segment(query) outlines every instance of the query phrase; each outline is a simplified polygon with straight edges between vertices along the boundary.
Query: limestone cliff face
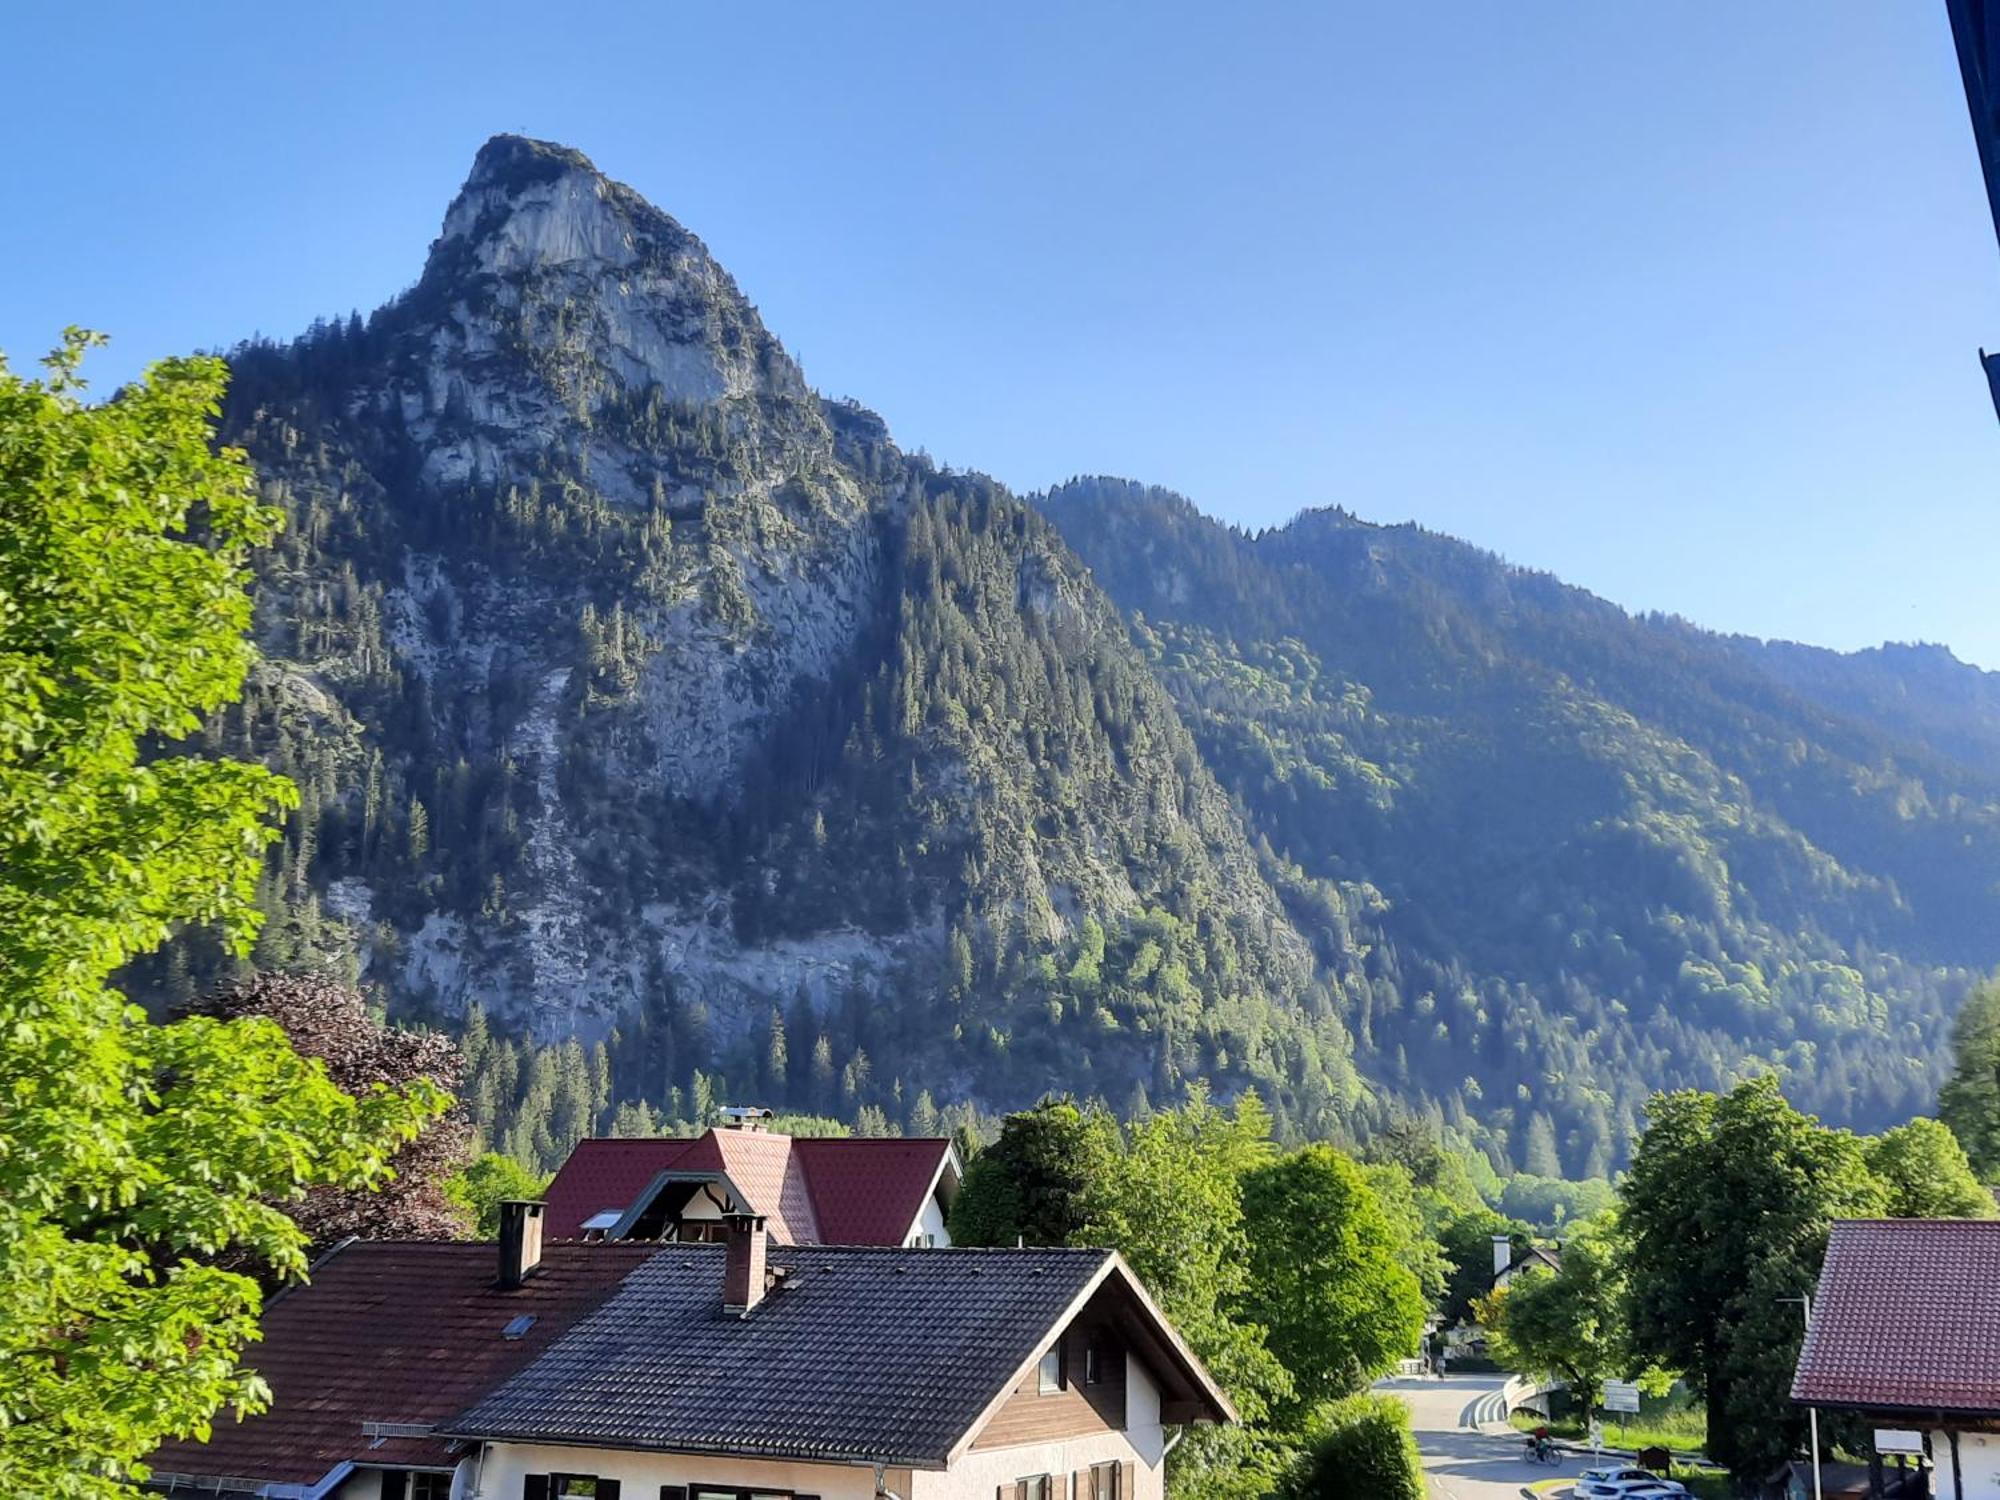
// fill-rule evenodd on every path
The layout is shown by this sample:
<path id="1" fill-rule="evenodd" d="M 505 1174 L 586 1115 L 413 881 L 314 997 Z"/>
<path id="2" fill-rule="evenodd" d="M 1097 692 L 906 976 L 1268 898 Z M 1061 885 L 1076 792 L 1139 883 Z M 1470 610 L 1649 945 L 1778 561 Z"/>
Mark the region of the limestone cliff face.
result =
<path id="1" fill-rule="evenodd" d="M 881 495 L 870 496 L 834 458 L 832 433 L 798 369 L 696 237 L 570 149 L 504 136 L 482 149 L 415 286 L 368 329 L 373 359 L 341 395 L 340 435 L 370 460 L 361 482 L 381 527 L 405 539 L 378 576 L 384 668 L 436 704 L 474 697 L 456 748 L 503 764 L 518 787 L 518 843 L 503 924 L 436 910 L 372 961 L 376 974 L 457 1008 L 473 995 L 545 1032 L 600 1030 L 637 995 L 645 968 L 710 967 L 714 902 L 660 903 L 608 934 L 577 856 L 604 835 L 563 772 L 588 758 L 594 779 L 625 784 L 630 800 L 727 802 L 741 790 L 744 764 L 794 697 L 823 684 L 852 655 L 863 620 L 879 608 Z M 835 940 L 824 965 L 814 951 L 738 968 L 785 991 L 844 978 L 857 945 Z M 634 537 L 645 567 L 591 556 L 564 546 L 590 530 Z M 323 487 L 253 424 L 252 449 L 278 483 Z M 347 876 L 331 899 L 336 912 L 376 914 L 367 881 Z M 264 600 L 267 623 L 299 608 L 278 579 Z M 579 637 L 597 613 L 616 620 L 617 642 Z M 307 664 L 333 680 L 371 669 L 334 659 Z M 498 514 L 506 536 L 497 548 L 469 534 Z M 530 554 L 553 531 L 548 558 Z"/>
<path id="2" fill-rule="evenodd" d="M 1118 615 L 1052 530 L 998 486 L 903 455 L 869 412 L 823 403 L 699 239 L 569 149 L 503 136 L 483 148 L 413 288 L 370 319 L 239 353 L 229 421 L 293 523 L 261 580 L 259 628 L 271 664 L 246 717 L 246 743 L 287 765 L 309 790 L 279 881 L 286 915 L 272 929 L 301 949 L 351 949 L 399 1007 L 449 1018 L 477 999 L 503 1024 L 545 1037 L 598 1036 L 669 995 L 679 1027 L 722 1056 L 786 1006 L 876 1005 L 929 1061 L 924 1083 L 1002 1100 L 1092 1067 L 1087 1048 L 1028 1053 L 1018 1036 L 1087 1015 L 1111 1091 L 1193 1070 L 1238 1071 L 1276 1034 L 1257 1013 L 1249 1042 L 1201 1028 L 1203 1006 L 1277 1003 L 1313 983 L 1314 962 Z M 1050 988 L 1130 961 L 1134 996 L 1170 995 L 1174 1022 Z M 1312 1047 L 1345 1079 L 1345 1034 L 1328 1018 Z M 967 1039 L 999 1052 L 977 1068 Z"/>

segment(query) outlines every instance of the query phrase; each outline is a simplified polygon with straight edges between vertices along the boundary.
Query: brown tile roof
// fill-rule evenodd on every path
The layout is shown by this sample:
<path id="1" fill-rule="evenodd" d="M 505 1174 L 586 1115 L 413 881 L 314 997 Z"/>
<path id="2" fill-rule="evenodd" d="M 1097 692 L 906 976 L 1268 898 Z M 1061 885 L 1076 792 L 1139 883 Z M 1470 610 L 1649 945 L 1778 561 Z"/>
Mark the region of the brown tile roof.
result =
<path id="1" fill-rule="evenodd" d="M 945 1138 L 794 1138 L 775 1133 L 721 1129 L 696 1138 L 587 1139 L 578 1143 L 548 1188 L 547 1234 L 553 1238 L 574 1238 L 595 1213 L 628 1208 L 662 1171 L 722 1171 L 751 1201 L 748 1207 L 766 1216 L 776 1243 L 901 1245 L 920 1211 L 951 1146 Z"/>
<path id="2" fill-rule="evenodd" d="M 352 1242 L 322 1260 L 309 1283 L 269 1302 L 262 1321 L 264 1337 L 247 1358 L 273 1389 L 272 1409 L 242 1422 L 219 1417 L 209 1442 L 170 1441 L 148 1460 L 157 1477 L 173 1474 L 293 1484 L 316 1482 L 343 1460 L 397 1466 L 448 1465 L 447 1441 L 435 1438 L 366 1439 L 363 1422 L 431 1424 L 453 1416 L 537 1358 L 566 1330 L 605 1301 L 623 1278 L 660 1247 L 652 1244 L 551 1244 L 545 1248 L 541 1271 L 514 1292 L 494 1287 L 498 1251 L 490 1243 Z M 511 1319 L 532 1313 L 534 1324 L 517 1340 L 502 1336 Z"/>
<path id="3" fill-rule="evenodd" d="M 2000 1415 L 2000 1221 L 1898 1220 L 1835 1223 L 1791 1393 L 1793 1400 L 1808 1404 Z"/>

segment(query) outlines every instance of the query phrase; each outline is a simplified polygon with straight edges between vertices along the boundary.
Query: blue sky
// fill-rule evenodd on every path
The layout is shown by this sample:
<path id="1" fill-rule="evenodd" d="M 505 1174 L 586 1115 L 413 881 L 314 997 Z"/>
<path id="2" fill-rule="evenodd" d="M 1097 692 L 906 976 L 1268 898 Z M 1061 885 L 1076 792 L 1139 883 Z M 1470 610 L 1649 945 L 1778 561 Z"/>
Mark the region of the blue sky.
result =
<path id="1" fill-rule="evenodd" d="M 317 314 L 370 308 L 409 283 L 480 141 L 513 129 L 574 144 L 705 237 L 823 390 L 875 406 L 903 443 L 1026 489 L 1091 471 L 1160 482 L 1249 527 L 1336 502 L 1378 521 L 1416 519 L 1639 608 L 1668 609 L 1715 627 L 1847 647 L 1926 638 L 2000 669 L 2000 439 L 1974 354 L 2000 342 L 2000 273 L 1941 0 L 1717 0 L 1295 5 L 836 5 L 368 5 L 314 7 L 17 6 L 0 27 L 0 80 L 17 126 L 0 182 L 0 348 L 22 364 L 74 320 L 112 333 L 100 386 L 162 354 L 299 330 Z"/>

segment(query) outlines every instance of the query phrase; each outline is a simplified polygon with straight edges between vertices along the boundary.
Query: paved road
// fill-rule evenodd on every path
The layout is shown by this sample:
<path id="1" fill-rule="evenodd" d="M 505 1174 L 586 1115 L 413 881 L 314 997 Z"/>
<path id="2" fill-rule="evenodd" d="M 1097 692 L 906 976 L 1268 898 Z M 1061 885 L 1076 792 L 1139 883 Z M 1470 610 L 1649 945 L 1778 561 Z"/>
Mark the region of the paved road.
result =
<path id="1" fill-rule="evenodd" d="M 1521 1457 L 1522 1443 L 1486 1435 L 1461 1424 L 1471 1403 L 1500 1387 L 1499 1376 L 1457 1376 L 1443 1379 L 1388 1381 L 1380 1388 L 1407 1401 L 1433 1500 L 1518 1500 L 1523 1484 L 1564 1474 L 1574 1476 L 1585 1465 L 1575 1458 L 1555 1467 L 1528 1463 Z"/>

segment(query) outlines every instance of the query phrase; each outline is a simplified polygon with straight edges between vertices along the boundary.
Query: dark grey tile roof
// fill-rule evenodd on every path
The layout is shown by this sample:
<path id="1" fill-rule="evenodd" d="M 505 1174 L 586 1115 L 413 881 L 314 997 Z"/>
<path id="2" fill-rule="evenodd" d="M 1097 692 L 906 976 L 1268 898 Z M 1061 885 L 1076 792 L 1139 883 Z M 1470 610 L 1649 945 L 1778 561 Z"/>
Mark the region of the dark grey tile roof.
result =
<path id="1" fill-rule="evenodd" d="M 722 1312 L 723 1247 L 690 1244 L 665 1247 L 630 1275 L 614 1295 L 518 1374 L 442 1429 L 465 1437 L 816 1460 L 871 1460 L 905 1465 L 942 1466 L 958 1440 L 1114 1261 L 1108 1250 L 928 1249 L 772 1245 L 768 1264 L 787 1273 L 785 1282 L 744 1319 Z"/>

